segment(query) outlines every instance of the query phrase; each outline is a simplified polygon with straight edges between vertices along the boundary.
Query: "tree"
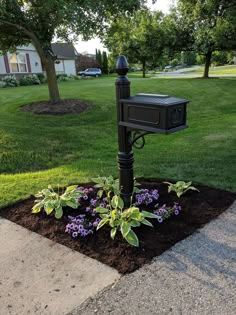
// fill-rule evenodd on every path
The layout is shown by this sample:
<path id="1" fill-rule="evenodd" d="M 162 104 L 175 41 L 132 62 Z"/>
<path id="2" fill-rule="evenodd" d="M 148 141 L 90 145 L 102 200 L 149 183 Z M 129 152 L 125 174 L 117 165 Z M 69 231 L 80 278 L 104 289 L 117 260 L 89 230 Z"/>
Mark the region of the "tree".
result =
<path id="1" fill-rule="evenodd" d="M 97 52 L 96 56 L 96 60 L 100 68 L 102 69 L 103 63 L 102 58 L 102 54 L 100 49 L 98 49 Z"/>
<path id="2" fill-rule="evenodd" d="M 136 63 L 140 62 L 142 65 L 143 73 L 143 77 L 145 77 L 146 68 L 148 62 L 152 63 L 152 61 L 160 56 L 162 51 L 162 47 L 163 33 L 160 24 L 163 14 L 160 12 L 152 12 L 146 9 L 138 11 L 131 17 L 127 17 L 125 16 L 115 20 L 114 21 L 108 31 L 103 38 L 106 45 L 111 52 L 113 56 L 117 56 L 120 54 L 125 54 L 128 58 L 129 62 Z"/>
<path id="3" fill-rule="evenodd" d="M 77 72 L 82 71 L 83 71 L 88 68 L 98 68 L 99 66 L 95 58 L 94 58 L 90 56 L 80 54 L 80 55 L 76 63 L 76 68 Z"/>
<path id="4" fill-rule="evenodd" d="M 190 50 L 194 50 L 204 56 L 205 61 L 205 65 L 203 77 L 208 79 L 209 75 L 209 69 L 214 51 L 218 51 L 234 49 L 236 48 L 236 39 L 235 35 L 236 31 L 236 4 L 235 0 L 179 0 L 178 12 L 181 18 L 177 21 L 177 25 L 181 20 L 187 27 L 184 31 L 189 34 L 187 35 L 188 41 L 186 41 L 185 45 Z"/>
<path id="5" fill-rule="evenodd" d="M 108 60 L 107 53 L 104 51 L 103 50 L 102 57 L 102 61 L 103 67 L 102 65 L 103 71 L 104 74 L 108 74 Z"/>
<path id="6" fill-rule="evenodd" d="M 190 65 L 195 65 L 196 63 L 196 52 L 194 51 L 182 51 L 181 54 L 181 63 L 187 65 L 192 66 Z"/>
<path id="7" fill-rule="evenodd" d="M 85 40 L 103 31 L 105 26 L 109 24 L 110 20 L 115 18 L 123 12 L 132 12 L 144 4 L 145 0 L 115 0 L 102 0 L 98 5 L 96 1 L 86 0 L 81 1 L 79 0 L 52 0 L 48 1 L 38 0 L 0 0 L 0 46 L 2 51 L 15 50 L 17 46 L 27 44 L 31 42 L 35 47 L 39 55 L 46 70 L 47 76 L 50 99 L 53 104 L 60 100 L 59 92 L 56 79 L 55 64 L 56 57 L 53 52 L 51 46 L 52 41 L 55 36 L 59 39 L 69 41 L 82 35 Z"/>

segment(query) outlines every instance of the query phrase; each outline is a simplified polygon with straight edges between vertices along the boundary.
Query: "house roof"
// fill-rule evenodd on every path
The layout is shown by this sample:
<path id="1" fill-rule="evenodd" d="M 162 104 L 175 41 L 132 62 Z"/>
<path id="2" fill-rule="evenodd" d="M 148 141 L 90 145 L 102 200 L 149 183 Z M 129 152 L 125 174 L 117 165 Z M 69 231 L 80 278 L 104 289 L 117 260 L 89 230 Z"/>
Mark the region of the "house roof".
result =
<path id="1" fill-rule="evenodd" d="M 57 57 L 57 59 L 75 59 L 77 58 L 79 54 L 78 53 L 73 45 L 74 44 L 64 43 L 54 43 L 51 45 L 54 53 Z"/>

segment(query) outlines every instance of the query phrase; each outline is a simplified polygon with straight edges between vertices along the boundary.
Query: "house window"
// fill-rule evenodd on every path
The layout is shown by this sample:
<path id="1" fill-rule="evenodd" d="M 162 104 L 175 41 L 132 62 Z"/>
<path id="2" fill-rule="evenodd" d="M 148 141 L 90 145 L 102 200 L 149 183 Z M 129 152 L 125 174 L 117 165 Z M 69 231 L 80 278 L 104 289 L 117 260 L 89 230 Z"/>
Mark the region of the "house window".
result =
<path id="1" fill-rule="evenodd" d="M 27 72 L 26 58 L 24 54 L 11 54 L 10 57 L 10 61 L 12 72 L 18 73 L 21 72 Z"/>

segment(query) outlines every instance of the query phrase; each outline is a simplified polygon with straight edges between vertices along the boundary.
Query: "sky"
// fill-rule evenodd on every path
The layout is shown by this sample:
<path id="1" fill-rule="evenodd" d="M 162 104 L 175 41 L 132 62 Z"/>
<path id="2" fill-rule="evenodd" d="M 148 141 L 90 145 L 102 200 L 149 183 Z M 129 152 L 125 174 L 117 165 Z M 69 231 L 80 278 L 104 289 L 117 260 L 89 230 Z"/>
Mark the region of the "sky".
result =
<path id="1" fill-rule="evenodd" d="M 98 37 L 93 39 L 86 42 L 82 41 L 78 41 L 78 43 L 74 45 L 79 53 L 84 53 L 95 54 L 95 50 L 96 48 L 102 50 L 102 51 L 106 50 L 104 46 L 101 43 Z M 159 10 L 163 12 L 163 13 L 167 13 L 170 5 L 173 3 L 173 0 L 157 0 L 155 4 L 153 6 L 152 1 L 153 0 L 147 0 L 147 4 L 150 9 L 155 10 Z"/>

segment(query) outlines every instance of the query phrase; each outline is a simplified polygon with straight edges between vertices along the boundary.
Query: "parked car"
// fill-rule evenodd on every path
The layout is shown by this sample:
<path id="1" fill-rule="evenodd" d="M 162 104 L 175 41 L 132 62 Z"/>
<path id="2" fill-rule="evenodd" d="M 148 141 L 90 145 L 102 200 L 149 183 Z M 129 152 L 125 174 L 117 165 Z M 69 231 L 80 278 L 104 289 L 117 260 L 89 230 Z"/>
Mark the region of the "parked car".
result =
<path id="1" fill-rule="evenodd" d="M 89 68 L 84 71 L 80 71 L 78 74 L 78 75 L 83 76 L 92 76 L 97 77 L 101 76 L 102 72 L 101 73 L 101 69 L 97 68 Z"/>

